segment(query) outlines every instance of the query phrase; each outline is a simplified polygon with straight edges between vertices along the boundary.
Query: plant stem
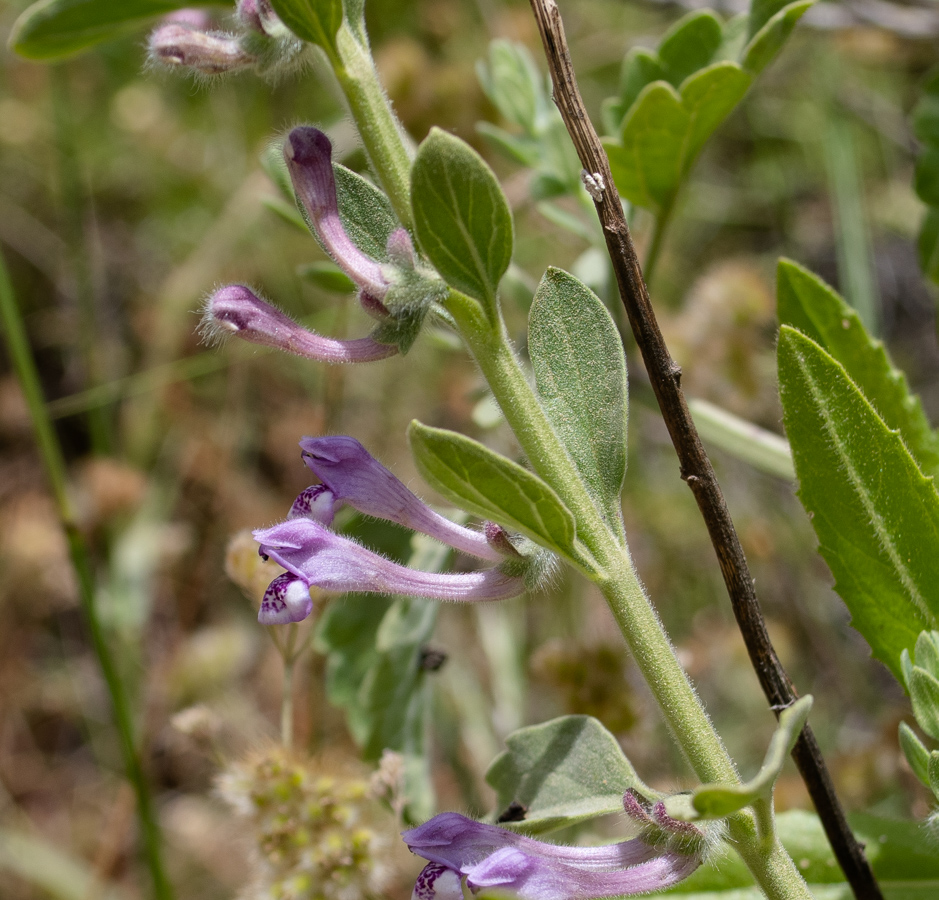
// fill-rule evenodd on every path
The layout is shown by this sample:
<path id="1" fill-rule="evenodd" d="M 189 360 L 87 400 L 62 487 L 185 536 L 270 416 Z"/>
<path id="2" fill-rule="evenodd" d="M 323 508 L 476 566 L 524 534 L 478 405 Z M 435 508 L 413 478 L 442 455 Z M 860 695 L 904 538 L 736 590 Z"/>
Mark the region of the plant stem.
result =
<path id="1" fill-rule="evenodd" d="M 338 55 L 330 54 L 330 61 L 345 96 L 370 163 L 389 199 L 401 224 L 410 229 L 412 220 L 410 197 L 410 173 L 411 163 L 410 142 L 394 114 L 379 80 L 371 55 L 345 23 L 338 30 L 336 42 Z"/>
<path id="2" fill-rule="evenodd" d="M 62 526 L 66 535 L 71 560 L 77 579 L 82 610 L 96 656 L 110 696 L 126 773 L 135 790 L 138 816 L 143 838 L 145 856 L 151 874 L 154 896 L 159 900 L 171 900 L 173 893 L 163 868 L 160 833 L 150 793 L 134 741 L 132 716 L 128 699 L 97 614 L 93 570 L 90 554 L 79 528 L 68 492 L 64 457 L 45 405 L 38 374 L 2 255 L 0 255 L 0 316 L 8 352 L 29 410 L 40 453 Z"/>
<path id="3" fill-rule="evenodd" d="M 284 656 L 283 691 L 281 709 L 281 736 L 283 747 L 287 750 L 291 750 L 293 746 L 293 678 L 295 657 Z"/>
<path id="4" fill-rule="evenodd" d="M 629 554 L 603 520 L 568 453 L 546 417 L 509 342 L 501 317 L 494 327 L 476 302 L 453 290 L 446 304 L 535 472 L 555 489 L 576 518 L 579 539 L 592 553 L 600 570 L 593 578 L 605 596 L 636 662 L 658 703 L 670 729 L 698 777 L 705 782 L 740 783 L 735 767 L 677 658 L 673 648 L 636 575 Z M 773 900 L 812 900 L 804 881 L 777 840 L 767 849 L 759 837 L 751 813 L 742 811 L 728 820 L 731 836 L 761 887 Z"/>
<path id="5" fill-rule="evenodd" d="M 798 697 L 771 644 L 746 560 L 713 469 L 701 443 L 680 388 L 681 369 L 671 358 L 657 322 L 619 199 L 614 189 L 604 191 L 595 203 L 624 305 L 681 466 L 681 476 L 692 490 L 707 527 L 720 564 L 735 615 L 754 668 L 772 709 L 778 714 Z M 530 0 L 543 42 L 554 87 L 554 98 L 586 172 L 601 176 L 605 185 L 614 185 L 605 152 L 589 118 L 580 95 L 556 0 Z M 861 846 L 851 832 L 811 729 L 806 725 L 792 752 L 836 856 L 858 900 L 884 900 Z"/>

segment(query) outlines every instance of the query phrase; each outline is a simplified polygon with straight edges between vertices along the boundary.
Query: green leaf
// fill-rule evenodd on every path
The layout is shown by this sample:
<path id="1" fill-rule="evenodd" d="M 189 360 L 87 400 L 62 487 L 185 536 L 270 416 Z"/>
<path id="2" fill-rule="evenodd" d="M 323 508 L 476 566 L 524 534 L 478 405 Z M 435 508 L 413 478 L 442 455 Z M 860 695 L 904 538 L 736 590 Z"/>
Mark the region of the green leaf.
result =
<path id="1" fill-rule="evenodd" d="M 916 640 L 914 655 L 916 665 L 923 669 L 939 679 L 939 631 L 923 631 Z"/>
<path id="2" fill-rule="evenodd" d="M 927 209 L 922 223 L 917 244 L 919 263 L 923 273 L 935 283 L 939 285 L 939 208 L 931 207 Z"/>
<path id="3" fill-rule="evenodd" d="M 641 781 L 613 735 L 597 720 L 589 716 L 571 715 L 516 731 L 506 738 L 507 749 L 494 760 L 486 774 L 486 781 L 497 791 L 497 813 L 504 812 L 511 804 L 521 804 L 525 811 L 524 820 L 512 824 L 528 833 L 540 834 L 603 815 L 623 811 L 623 794 L 632 787 L 649 796 L 654 795 Z"/>
<path id="4" fill-rule="evenodd" d="M 927 146 L 926 150 L 917 158 L 914 177 L 914 188 L 917 194 L 923 202 L 933 207 L 939 206 L 939 147 Z"/>
<path id="5" fill-rule="evenodd" d="M 798 21 L 807 10 L 814 4 L 815 0 L 798 0 L 785 6 L 773 15 L 755 34 L 743 50 L 741 61 L 743 68 L 754 74 L 761 72 L 774 58 L 788 38 Z M 775 5 L 771 3 L 767 6 Z"/>
<path id="6" fill-rule="evenodd" d="M 619 143 L 605 141 L 613 175 L 620 194 L 635 204 L 650 209 L 658 215 L 669 208 L 680 185 L 704 144 L 746 93 L 753 78 L 734 63 L 720 62 L 696 72 L 681 85 L 680 93 L 664 82 L 656 82 L 644 88 L 623 123 Z"/>
<path id="7" fill-rule="evenodd" d="M 420 146 L 412 170 L 412 201 L 417 237 L 425 253 L 444 279 L 455 288 L 490 305 L 494 305 L 499 282 L 511 259 L 513 243 L 513 225 L 508 203 L 495 176 L 479 155 L 460 139 L 435 127 Z"/>
<path id="8" fill-rule="evenodd" d="M 488 64 L 480 60 L 477 64 L 477 76 L 485 94 L 506 120 L 520 127 L 528 135 L 534 134 L 541 118 L 546 114 L 546 108 L 542 79 L 529 51 L 523 44 L 506 40 L 494 40 L 490 43 Z"/>
<path id="9" fill-rule="evenodd" d="M 538 543 L 578 562 L 582 562 L 582 552 L 575 545 L 575 525 L 573 516 L 553 490 L 536 475 L 471 439 L 455 432 L 425 426 L 414 420 L 408 430 L 412 451 L 422 477 L 443 495 L 469 512 L 525 534 Z"/>
<path id="10" fill-rule="evenodd" d="M 852 623 L 870 644 L 875 655 L 899 678 L 901 650 L 912 648 L 921 630 L 936 627 L 939 610 L 939 497 L 931 480 L 923 476 L 897 432 L 889 429 L 839 363 L 812 340 L 788 326 L 782 326 L 778 351 L 779 378 L 785 425 L 800 483 L 800 496 L 820 540 L 820 550 L 836 578 L 835 587 L 852 614 Z"/>
<path id="11" fill-rule="evenodd" d="M 619 334 L 607 309 L 595 294 L 575 277 L 559 269 L 549 268 L 542 279 L 531 307 L 529 318 L 529 352 L 539 393 L 548 417 L 571 456 L 608 523 L 618 528 L 621 520 L 620 495 L 626 468 L 627 388 L 625 358 Z"/>
<path id="12" fill-rule="evenodd" d="M 324 261 L 300 266 L 297 271 L 299 276 L 322 290 L 333 293 L 342 294 L 352 293 L 355 289 L 355 283 L 337 266 L 333 262 Z"/>
<path id="13" fill-rule="evenodd" d="M 905 723 L 901 723 L 899 727 L 899 743 L 912 771 L 921 782 L 926 786 L 930 785 L 929 773 L 930 753 L 910 727 Z"/>
<path id="14" fill-rule="evenodd" d="M 898 429 L 908 449 L 926 473 L 939 473 L 939 440 L 926 417 L 919 398 L 910 392 L 905 376 L 893 366 L 881 342 L 868 334 L 855 310 L 817 276 L 790 260 L 781 259 L 777 269 L 777 308 L 780 322 L 798 329 L 817 343 L 842 365 L 890 429 Z"/>
<path id="15" fill-rule="evenodd" d="M 918 724 L 924 732 L 935 740 L 939 740 L 939 680 L 921 667 L 915 664 L 910 674 L 909 689 L 914 715 Z"/>
<path id="16" fill-rule="evenodd" d="M 862 843 L 887 900 L 930 900 L 939 895 L 939 857 L 928 831 L 918 822 L 896 820 L 865 815 L 853 815 L 848 818 L 853 831 Z M 782 844 L 797 863 L 816 900 L 852 900 L 853 895 L 844 881 L 820 822 L 814 813 L 792 810 L 776 816 L 777 831 Z M 691 876 L 664 896 L 674 895 L 687 900 L 760 900 L 764 896 L 753 886 L 753 881 L 740 857 L 727 848 L 717 852 Z"/>
<path id="17" fill-rule="evenodd" d="M 629 111 L 638 96 L 647 85 L 660 80 L 666 80 L 666 73 L 656 53 L 646 48 L 638 47 L 631 49 L 624 58 L 621 71 L 619 88 L 620 100 L 620 119 Z"/>
<path id="18" fill-rule="evenodd" d="M 10 46 L 20 55 L 34 60 L 51 61 L 79 52 L 99 42 L 116 37 L 147 20 L 193 4 L 184 0 L 41 0 L 27 8 L 14 23 L 9 39 Z M 225 0 L 205 0 L 200 5 L 231 5 Z"/>
<path id="19" fill-rule="evenodd" d="M 330 49 L 336 49 L 336 35 L 343 21 L 343 9 L 342 0 L 270 0 L 272 7 L 284 24 L 296 35 L 303 40 Z"/>
<path id="20" fill-rule="evenodd" d="M 790 0 L 751 0 L 747 22 L 747 41 L 751 39 L 776 15 L 789 4 Z"/>
<path id="21" fill-rule="evenodd" d="M 936 797 L 939 798 L 939 751 L 934 750 L 929 754 L 927 767 L 928 785 L 931 789 Z"/>
<path id="22" fill-rule="evenodd" d="M 762 799 L 768 801 L 772 798 L 773 789 L 784 764 L 805 724 L 812 706 L 812 697 L 807 694 L 781 713 L 777 728 L 771 740 L 763 765 L 755 778 L 742 785 L 725 784 L 705 785 L 696 789 L 692 794 L 691 803 L 700 818 L 707 819 L 721 818 L 731 814 Z"/>
<path id="23" fill-rule="evenodd" d="M 333 169 L 336 182 L 337 197 L 342 224 L 353 243 L 364 253 L 374 259 L 383 260 L 387 258 L 386 251 L 388 236 L 400 226 L 388 197 L 370 181 L 338 163 L 333 163 Z"/>
<path id="24" fill-rule="evenodd" d="M 721 43 L 723 30 L 721 20 L 709 9 L 690 12 L 677 21 L 664 35 L 658 49 L 658 59 L 666 74 L 666 79 L 677 88 L 688 76 L 709 64 Z"/>

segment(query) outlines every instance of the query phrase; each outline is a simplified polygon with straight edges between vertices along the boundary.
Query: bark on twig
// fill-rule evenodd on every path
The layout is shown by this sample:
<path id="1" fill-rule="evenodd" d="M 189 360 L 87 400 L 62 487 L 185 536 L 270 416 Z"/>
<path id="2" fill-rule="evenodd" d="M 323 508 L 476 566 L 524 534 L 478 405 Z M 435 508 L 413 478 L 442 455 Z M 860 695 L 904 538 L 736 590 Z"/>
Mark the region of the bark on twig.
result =
<path id="1" fill-rule="evenodd" d="M 680 387 L 681 370 L 670 355 L 657 322 L 603 147 L 588 117 L 578 89 L 556 0 L 530 0 L 540 31 L 554 86 L 554 97 L 585 170 L 584 180 L 593 196 L 615 272 L 619 291 L 680 463 L 681 476 L 691 488 L 711 538 L 739 626 L 752 663 L 771 708 L 777 714 L 799 698 L 770 641 L 743 550 L 712 467 L 698 435 Z M 841 866 L 857 900 L 884 900 L 862 848 L 851 831 L 811 728 L 806 725 L 792 754 Z"/>

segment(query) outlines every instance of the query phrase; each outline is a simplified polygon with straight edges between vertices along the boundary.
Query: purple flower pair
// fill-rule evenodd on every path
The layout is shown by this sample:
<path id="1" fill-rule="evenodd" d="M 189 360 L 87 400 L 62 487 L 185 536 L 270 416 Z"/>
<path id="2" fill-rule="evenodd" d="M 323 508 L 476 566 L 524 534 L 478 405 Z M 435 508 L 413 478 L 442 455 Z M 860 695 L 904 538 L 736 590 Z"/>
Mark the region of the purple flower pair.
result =
<path id="1" fill-rule="evenodd" d="M 284 156 L 295 192 L 306 214 L 307 220 L 325 250 L 356 285 L 362 307 L 381 323 L 373 336 L 350 340 L 330 339 L 305 329 L 244 285 L 229 285 L 214 292 L 205 303 L 202 331 L 209 340 L 233 333 L 247 341 L 280 349 L 298 356 L 330 363 L 368 362 L 388 357 L 400 352 L 395 337 L 396 318 L 385 302 L 391 290 L 399 285 L 407 296 L 402 315 L 413 316 L 414 292 L 404 285 L 417 281 L 418 300 L 430 301 L 437 282 L 421 285 L 423 274 L 416 270 L 417 258 L 408 232 L 400 227 L 388 236 L 386 252 L 390 263 L 382 263 L 366 255 L 350 238 L 340 218 L 335 178 L 331 158 L 332 145 L 324 133 L 313 127 L 298 127 L 291 131 L 284 145 Z"/>
<path id="2" fill-rule="evenodd" d="M 698 840 L 660 841 L 642 837 L 616 844 L 597 847 L 570 847 L 545 843 L 496 826 L 477 822 L 453 812 L 440 814 L 419 827 L 401 834 L 411 851 L 429 861 L 417 879 L 411 900 L 463 900 L 463 881 L 473 894 L 483 890 L 506 893 L 522 900 L 584 900 L 640 894 L 669 887 L 691 874 L 702 862 L 703 835 L 691 826 L 658 818 L 655 828 L 663 832 L 695 830 Z"/>
<path id="3" fill-rule="evenodd" d="M 465 553 L 493 563 L 504 563 L 515 554 L 502 529 L 490 524 L 484 533 L 460 526 L 433 511 L 350 436 L 304 438 L 300 443 L 304 461 L 322 483 L 304 490 L 294 502 L 287 520 L 270 528 L 253 532 L 261 553 L 287 570 L 273 581 L 265 593 L 259 613 L 259 623 L 268 625 L 302 621 L 312 612 L 311 587 L 338 592 L 372 592 L 418 596 L 451 601 L 489 601 L 514 597 L 524 591 L 523 578 L 502 571 L 498 566 L 477 572 L 436 574 L 418 571 L 391 561 L 330 529 L 336 508 L 344 503 L 367 515 L 391 521 L 433 537 Z"/>

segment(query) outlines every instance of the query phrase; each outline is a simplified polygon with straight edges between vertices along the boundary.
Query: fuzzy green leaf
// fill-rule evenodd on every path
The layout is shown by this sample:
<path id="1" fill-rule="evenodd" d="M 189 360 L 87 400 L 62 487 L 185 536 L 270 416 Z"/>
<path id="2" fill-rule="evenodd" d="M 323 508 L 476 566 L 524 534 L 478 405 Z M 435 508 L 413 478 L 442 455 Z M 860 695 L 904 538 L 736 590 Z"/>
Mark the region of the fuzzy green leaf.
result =
<path id="1" fill-rule="evenodd" d="M 538 392 L 551 422 L 574 461 L 607 521 L 617 527 L 620 520 L 620 494 L 626 469 L 627 389 L 625 359 L 619 334 L 607 309 L 595 294 L 575 277 L 559 269 L 549 268 L 542 279 L 531 307 L 529 318 L 529 350 Z"/>
<path id="2" fill-rule="evenodd" d="M 905 723 L 901 723 L 899 727 L 899 743 L 912 771 L 925 786 L 929 786 L 929 776 L 928 771 L 930 759 L 930 753 L 910 727 Z"/>
<path id="3" fill-rule="evenodd" d="M 926 417 L 919 398 L 910 392 L 905 376 L 893 366 L 881 342 L 868 334 L 855 310 L 818 277 L 790 260 L 781 259 L 777 269 L 777 307 L 780 323 L 794 327 L 812 339 L 839 362 L 888 426 L 899 431 L 908 449 L 927 474 L 939 473 L 939 440 Z"/>
<path id="4" fill-rule="evenodd" d="M 284 24 L 302 40 L 327 48 L 335 49 L 336 35 L 343 21 L 343 9 L 342 0 L 270 0 L 272 7 Z"/>
<path id="5" fill-rule="evenodd" d="M 540 834 L 603 815 L 623 811 L 623 795 L 630 786 L 647 795 L 653 794 L 641 781 L 613 735 L 596 718 L 580 715 L 569 715 L 538 725 L 521 729 L 506 737 L 507 749 L 494 760 L 486 774 L 486 781 L 497 791 L 497 815 L 517 803 L 524 809 L 524 820 L 510 820 L 517 829 L 533 834 Z"/>
<path id="6" fill-rule="evenodd" d="M 499 282 L 511 259 L 513 244 L 513 223 L 508 203 L 494 174 L 480 156 L 463 141 L 435 127 L 420 146 L 412 170 L 412 201 L 416 233 L 422 249 L 441 275 L 451 286 L 490 305 L 494 304 Z"/>
<path id="7" fill-rule="evenodd" d="M 448 499 L 470 512 L 525 534 L 536 542 L 569 558 L 582 559 L 575 545 L 575 525 L 573 516 L 550 486 L 533 473 L 471 439 L 455 432 L 428 427 L 414 420 L 408 430 L 413 455 L 423 478 Z"/>
<path id="8" fill-rule="evenodd" d="M 351 240 L 364 253 L 374 259 L 385 260 L 388 236 L 400 226 L 388 197 L 370 181 L 338 163 L 333 163 L 333 169 L 336 182 L 337 197 L 341 221 Z"/>
<path id="9" fill-rule="evenodd" d="M 782 326 L 778 352 L 779 378 L 785 425 L 800 483 L 800 496 L 820 540 L 820 550 L 837 579 L 835 587 L 852 614 L 852 624 L 864 635 L 875 655 L 900 679 L 900 651 L 913 647 L 921 630 L 935 627 L 939 618 L 939 498 L 932 481 L 922 474 L 897 432 L 889 429 L 839 363 L 812 340 L 789 326 Z"/>
<path id="10" fill-rule="evenodd" d="M 914 715 L 918 724 L 924 732 L 935 740 L 939 740 L 939 680 L 934 676 L 918 665 L 913 666 L 909 679 L 909 691 L 912 703 Z"/>
<path id="11" fill-rule="evenodd" d="M 814 4 L 815 0 L 798 0 L 779 9 L 753 36 L 742 52 L 741 65 L 750 72 L 756 74 L 760 72 L 772 61 L 789 37 L 802 15 Z M 770 8 L 777 5 L 771 1 L 765 5 Z"/>
<path id="12" fill-rule="evenodd" d="M 9 37 L 9 45 L 20 55 L 34 60 L 49 61 L 62 58 L 86 49 L 97 43 L 116 37 L 147 20 L 194 4 L 185 0 L 41 0 L 27 8 L 15 21 Z M 200 5 L 231 5 L 225 0 L 205 0 Z"/>

